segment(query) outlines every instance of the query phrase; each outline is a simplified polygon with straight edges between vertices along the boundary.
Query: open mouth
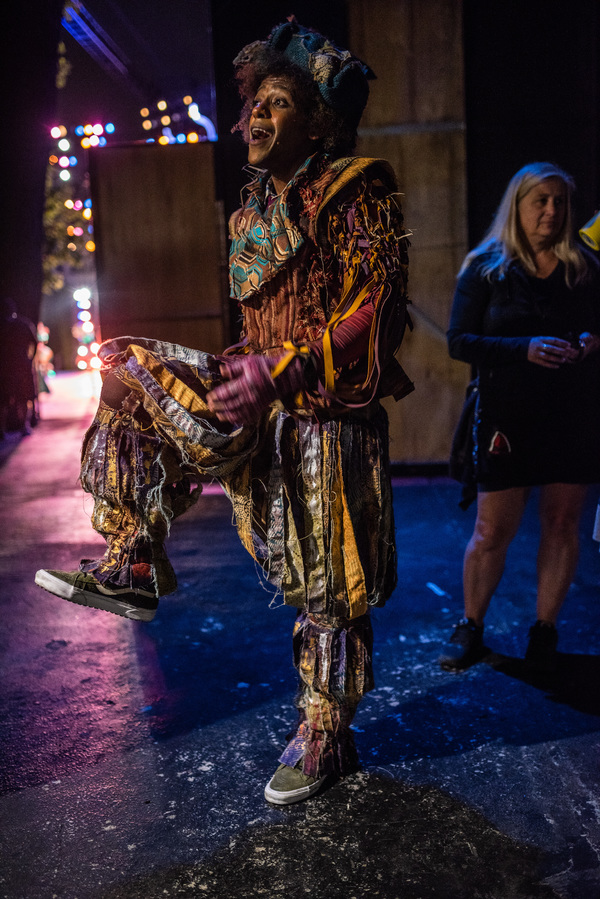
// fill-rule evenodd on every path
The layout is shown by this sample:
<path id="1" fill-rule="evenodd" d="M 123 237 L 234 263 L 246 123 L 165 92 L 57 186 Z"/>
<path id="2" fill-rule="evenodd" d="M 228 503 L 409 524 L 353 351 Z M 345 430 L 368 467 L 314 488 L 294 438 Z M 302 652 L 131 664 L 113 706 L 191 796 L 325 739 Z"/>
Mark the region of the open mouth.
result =
<path id="1" fill-rule="evenodd" d="M 253 126 L 250 130 L 250 138 L 252 143 L 257 143 L 266 140 L 271 137 L 271 133 L 263 128 L 257 126 Z"/>

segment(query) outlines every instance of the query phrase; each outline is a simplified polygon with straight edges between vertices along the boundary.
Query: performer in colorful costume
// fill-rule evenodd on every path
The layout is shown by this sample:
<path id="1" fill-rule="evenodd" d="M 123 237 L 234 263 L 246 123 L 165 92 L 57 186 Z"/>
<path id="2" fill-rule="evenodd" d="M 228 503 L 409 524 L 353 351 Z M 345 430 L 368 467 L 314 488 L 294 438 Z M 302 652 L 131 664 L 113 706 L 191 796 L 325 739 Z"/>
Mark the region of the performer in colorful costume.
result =
<path id="1" fill-rule="evenodd" d="M 370 607 L 383 605 L 396 586 L 396 557 L 388 452 L 387 416 L 378 401 L 381 396 L 403 397 L 413 387 L 394 357 L 406 325 L 407 238 L 393 172 L 384 161 L 349 156 L 368 93 L 368 67 L 293 19 L 276 28 L 266 41 L 251 44 L 234 60 L 245 105 L 240 126 L 248 142 L 252 176 L 243 205 L 231 220 L 230 284 L 243 316 L 242 341 L 219 357 L 170 344 L 130 336 L 106 342 L 100 352 L 105 375 L 98 413 L 84 440 L 81 482 L 95 500 L 92 524 L 108 541 L 103 558 L 82 562 L 80 572 L 39 571 L 36 583 L 63 598 L 140 620 L 152 620 L 160 597 L 176 590 L 176 580 L 163 546 L 171 520 L 197 501 L 206 479 L 218 479 L 231 499 L 240 540 L 286 603 L 299 608 L 293 639 L 295 663 L 300 676 L 299 723 L 264 794 L 269 801 L 282 805 L 312 796 L 328 776 L 354 771 L 357 761 L 350 725 L 360 698 L 373 687 Z"/>

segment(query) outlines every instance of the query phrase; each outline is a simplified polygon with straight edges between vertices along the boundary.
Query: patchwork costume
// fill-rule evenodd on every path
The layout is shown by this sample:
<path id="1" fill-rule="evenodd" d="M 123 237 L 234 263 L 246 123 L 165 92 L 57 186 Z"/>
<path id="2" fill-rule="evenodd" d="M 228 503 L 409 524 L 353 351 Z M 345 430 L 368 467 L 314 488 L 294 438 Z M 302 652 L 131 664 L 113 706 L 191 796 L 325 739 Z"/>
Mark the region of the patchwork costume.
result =
<path id="1" fill-rule="evenodd" d="M 384 161 L 350 157 L 336 160 L 319 153 L 309 158 L 278 197 L 273 196 L 267 173 L 255 172 L 243 205 L 231 219 L 230 283 L 243 315 L 242 342 L 225 352 L 225 359 L 249 354 L 281 358 L 272 375 L 284 379 L 287 361 L 300 357 L 304 366 L 302 388 L 273 402 L 256 425 L 232 426 L 219 421 L 206 405 L 206 394 L 220 382 L 219 359 L 196 350 L 129 336 L 106 342 L 99 351 L 105 370 L 117 376 L 129 393 L 120 410 L 102 403 L 83 443 L 81 483 L 95 499 L 92 524 L 108 541 L 103 558 L 81 563 L 101 584 L 152 588 L 160 596 L 176 590 L 176 579 L 163 546 L 171 521 L 196 502 L 207 479 L 217 479 L 231 499 L 240 540 L 286 603 L 299 608 L 293 636 L 294 658 L 300 676 L 299 725 L 280 761 L 313 776 L 348 772 L 357 764 L 350 724 L 361 696 L 372 687 L 370 607 L 384 605 L 396 585 L 396 556 L 388 454 L 387 417 L 378 400 L 383 396 L 403 397 L 413 387 L 395 359 L 406 325 L 407 238 L 393 172 Z M 367 352 L 340 365 L 335 339 L 359 321 Z"/>

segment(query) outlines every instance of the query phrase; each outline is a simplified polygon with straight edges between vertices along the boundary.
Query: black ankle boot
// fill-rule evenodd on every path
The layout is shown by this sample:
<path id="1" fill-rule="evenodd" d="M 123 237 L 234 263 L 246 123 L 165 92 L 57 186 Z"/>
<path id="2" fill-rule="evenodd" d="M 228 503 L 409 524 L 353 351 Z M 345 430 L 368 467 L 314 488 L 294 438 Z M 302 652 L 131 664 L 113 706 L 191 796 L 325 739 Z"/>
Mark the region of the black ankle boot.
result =
<path id="1" fill-rule="evenodd" d="M 556 649 L 558 641 L 558 635 L 556 627 L 551 623 L 538 620 L 529 630 L 529 641 L 525 656 L 525 660 L 531 667 L 540 672 L 549 673 L 556 671 L 558 662 L 558 657 Z"/>
<path id="2" fill-rule="evenodd" d="M 485 654 L 483 639 L 484 625 L 478 626 L 471 618 L 460 620 L 454 627 L 454 631 L 438 660 L 442 669 L 449 671 L 458 671 L 469 667 L 479 661 Z"/>

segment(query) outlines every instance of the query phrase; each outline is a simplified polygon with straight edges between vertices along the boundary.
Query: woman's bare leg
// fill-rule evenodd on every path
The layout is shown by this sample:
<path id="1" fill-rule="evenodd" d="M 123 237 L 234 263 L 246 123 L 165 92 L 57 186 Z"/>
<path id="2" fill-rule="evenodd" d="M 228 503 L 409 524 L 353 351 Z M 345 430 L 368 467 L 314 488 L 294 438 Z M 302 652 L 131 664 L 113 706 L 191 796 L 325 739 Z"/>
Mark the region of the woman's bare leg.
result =
<path id="1" fill-rule="evenodd" d="M 531 488 L 511 488 L 506 490 L 490 492 L 480 492 L 478 496 L 477 517 L 473 534 L 466 548 L 463 567 L 463 581 L 465 612 L 465 617 L 473 620 L 477 626 L 482 625 L 491 599 L 501 579 L 504 569 L 507 550 L 518 530 Z"/>
<path id="2" fill-rule="evenodd" d="M 579 524 L 588 486 L 557 483 L 541 487 L 540 505 L 541 534 L 537 562 L 538 585 L 537 616 L 538 620 L 556 625 L 556 620 L 575 574 L 579 555 Z"/>

